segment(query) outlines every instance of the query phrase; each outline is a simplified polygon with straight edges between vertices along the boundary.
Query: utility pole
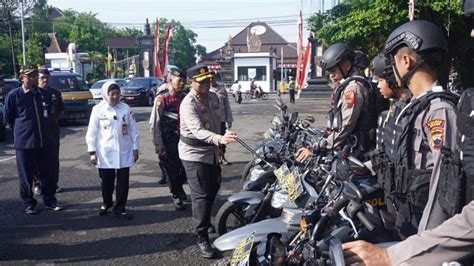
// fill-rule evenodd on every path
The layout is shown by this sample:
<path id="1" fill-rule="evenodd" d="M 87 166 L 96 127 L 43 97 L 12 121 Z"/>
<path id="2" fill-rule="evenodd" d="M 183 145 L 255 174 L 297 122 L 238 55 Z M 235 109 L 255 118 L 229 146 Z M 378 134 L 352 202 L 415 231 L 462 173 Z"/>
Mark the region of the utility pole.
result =
<path id="1" fill-rule="evenodd" d="M 23 61 L 23 65 L 26 65 L 27 61 L 26 63 L 25 42 L 25 37 L 24 20 L 24 0 L 21 0 L 21 20 L 22 38 L 22 47 Z"/>
<path id="2" fill-rule="evenodd" d="M 13 44 L 13 39 L 11 23 L 11 13 L 9 9 L 7 11 L 7 17 L 8 15 L 7 21 L 8 19 L 9 36 L 10 44 L 12 58 L 12 62 L 14 74 L 15 79 L 16 78 L 18 78 L 16 66 L 16 62 L 15 58 L 16 58 L 15 52 Z"/>

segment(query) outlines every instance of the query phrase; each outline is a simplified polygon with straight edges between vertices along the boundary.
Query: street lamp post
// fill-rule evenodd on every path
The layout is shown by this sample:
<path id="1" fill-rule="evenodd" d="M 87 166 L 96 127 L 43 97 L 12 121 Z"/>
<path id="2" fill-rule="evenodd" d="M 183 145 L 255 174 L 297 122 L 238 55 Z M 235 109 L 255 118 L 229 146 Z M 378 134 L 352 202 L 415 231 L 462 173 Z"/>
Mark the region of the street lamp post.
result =
<path id="1" fill-rule="evenodd" d="M 22 38 L 22 49 L 23 61 L 23 65 L 26 65 L 25 41 L 25 37 L 24 22 L 24 0 L 21 0 L 21 20 Z"/>

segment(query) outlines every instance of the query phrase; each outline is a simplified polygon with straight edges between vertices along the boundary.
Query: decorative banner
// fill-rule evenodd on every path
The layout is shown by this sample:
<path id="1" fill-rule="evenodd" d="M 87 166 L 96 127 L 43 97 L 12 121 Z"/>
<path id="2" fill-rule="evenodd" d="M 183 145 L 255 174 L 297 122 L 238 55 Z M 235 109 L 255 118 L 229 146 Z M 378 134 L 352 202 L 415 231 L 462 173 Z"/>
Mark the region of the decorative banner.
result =
<path id="1" fill-rule="evenodd" d="M 309 70 L 308 67 L 311 56 L 311 43 L 308 39 L 307 45 L 305 49 L 305 53 L 303 63 L 299 80 L 297 80 L 297 85 L 300 89 L 301 91 L 304 87 L 308 71 Z M 310 37 L 312 37 L 312 31 L 310 34 Z"/>
<path id="2" fill-rule="evenodd" d="M 158 54 L 159 52 L 159 25 L 158 18 L 156 18 L 155 29 L 154 49 L 154 56 L 155 72 L 155 76 L 159 78 L 163 77 L 162 76 L 162 74 L 160 66 Z"/>
<path id="3" fill-rule="evenodd" d="M 172 25 L 170 24 L 168 24 L 165 35 L 164 44 L 163 43 L 162 65 L 161 67 L 162 73 L 165 73 L 168 62 L 168 50 L 167 52 L 169 39 L 170 38 L 172 30 Z"/>
<path id="4" fill-rule="evenodd" d="M 300 79 L 301 72 L 301 68 L 303 61 L 303 24 L 302 11 L 300 11 L 297 24 L 298 32 L 297 52 L 297 58 L 296 79 L 296 84 L 297 88 L 300 88 L 298 82 Z"/>

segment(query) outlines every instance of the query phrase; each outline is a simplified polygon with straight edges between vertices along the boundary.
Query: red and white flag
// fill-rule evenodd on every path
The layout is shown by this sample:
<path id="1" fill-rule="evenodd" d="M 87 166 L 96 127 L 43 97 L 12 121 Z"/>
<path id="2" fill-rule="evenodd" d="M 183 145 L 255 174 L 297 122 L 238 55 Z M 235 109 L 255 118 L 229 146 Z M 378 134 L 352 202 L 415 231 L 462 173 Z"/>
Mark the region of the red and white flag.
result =
<path id="1" fill-rule="evenodd" d="M 305 84 L 307 75 L 309 70 L 308 65 L 309 67 L 309 63 L 311 56 L 311 42 L 308 40 L 305 50 L 303 61 L 301 69 L 300 80 L 298 81 L 300 85 L 300 88 L 303 89 Z M 310 36 L 314 35 L 313 34 L 311 31 Z"/>
<path id="2" fill-rule="evenodd" d="M 154 54 L 155 72 L 155 76 L 159 78 L 163 77 L 162 76 L 162 74 L 159 61 L 159 25 L 158 18 L 156 18 L 155 28 L 154 43 Z"/>
<path id="3" fill-rule="evenodd" d="M 300 11 L 300 12 L 297 23 L 298 32 L 297 53 L 298 59 L 297 57 L 296 76 L 296 86 L 299 90 L 302 86 L 303 85 L 299 83 L 301 78 L 302 73 L 301 73 L 303 61 L 303 24 L 302 11 Z"/>
<path id="4" fill-rule="evenodd" d="M 168 63 L 168 54 L 167 54 L 169 38 L 170 38 L 172 31 L 172 25 L 170 24 L 168 24 L 166 31 L 163 45 L 162 60 L 162 73 L 165 73 L 166 71 L 166 67 Z"/>

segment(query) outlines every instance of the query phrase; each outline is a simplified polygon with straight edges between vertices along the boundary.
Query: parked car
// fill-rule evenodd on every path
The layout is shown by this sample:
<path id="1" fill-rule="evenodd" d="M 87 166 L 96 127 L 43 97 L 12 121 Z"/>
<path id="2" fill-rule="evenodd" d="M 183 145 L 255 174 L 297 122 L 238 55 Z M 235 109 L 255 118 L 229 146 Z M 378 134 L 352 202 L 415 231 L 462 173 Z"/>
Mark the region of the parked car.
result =
<path id="1" fill-rule="evenodd" d="M 96 103 L 100 102 L 102 99 L 102 91 L 101 89 L 104 83 L 108 81 L 114 81 L 119 85 L 121 89 L 127 87 L 127 81 L 124 79 L 103 79 L 105 80 L 100 80 L 94 83 L 90 89 L 89 90 L 91 93 Z"/>
<path id="2" fill-rule="evenodd" d="M 81 75 L 76 73 L 68 72 L 51 71 L 50 76 L 49 85 L 53 88 L 61 91 L 63 100 L 66 108 L 63 118 L 63 120 L 89 119 L 92 108 L 95 104 L 95 102 L 91 94 L 87 85 Z"/>
<path id="3" fill-rule="evenodd" d="M 5 79 L 3 88 L 0 88 L 0 102 L 4 102 L 5 98 L 9 91 L 10 91 L 21 86 L 21 82 L 19 80 L 13 79 Z"/>
<path id="4" fill-rule="evenodd" d="M 127 88 L 121 89 L 122 102 L 123 101 L 127 103 L 152 106 L 154 102 L 155 95 L 158 88 L 161 84 L 161 80 L 155 77 L 138 77 L 132 79 L 128 84 Z"/>

